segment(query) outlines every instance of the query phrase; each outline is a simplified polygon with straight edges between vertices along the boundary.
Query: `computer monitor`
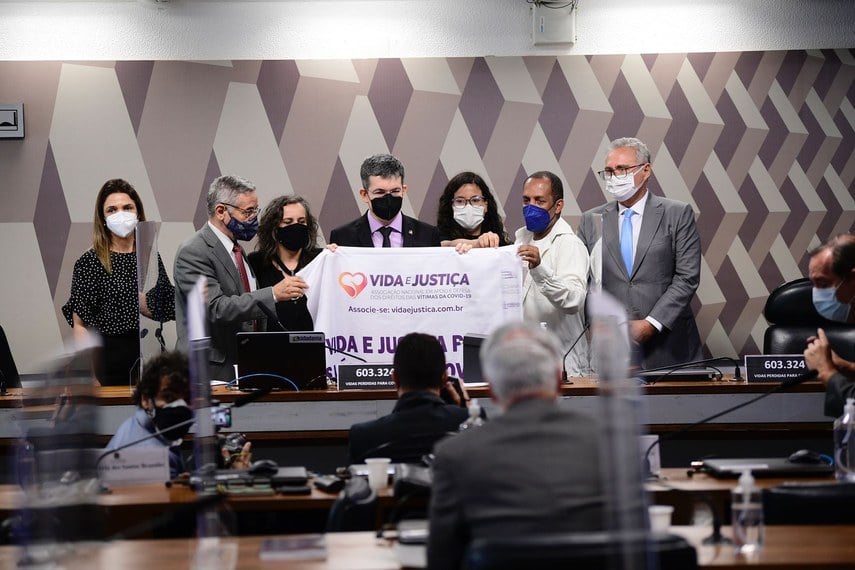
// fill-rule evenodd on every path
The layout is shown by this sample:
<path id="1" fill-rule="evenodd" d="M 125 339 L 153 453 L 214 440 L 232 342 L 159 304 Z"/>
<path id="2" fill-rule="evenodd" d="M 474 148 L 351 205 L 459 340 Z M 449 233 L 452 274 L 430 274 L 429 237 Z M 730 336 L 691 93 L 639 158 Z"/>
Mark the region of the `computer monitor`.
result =
<path id="1" fill-rule="evenodd" d="M 267 331 L 263 332 L 241 332 L 237 334 L 238 349 L 237 358 L 239 379 L 238 386 L 241 390 L 264 389 L 285 390 L 326 389 L 326 350 L 324 333 L 313 331 Z"/>
<path id="2" fill-rule="evenodd" d="M 480 349 L 483 342 L 488 336 L 484 335 L 471 333 L 464 336 L 463 345 L 463 379 L 465 383 L 479 383 L 484 381 L 480 360 Z"/>

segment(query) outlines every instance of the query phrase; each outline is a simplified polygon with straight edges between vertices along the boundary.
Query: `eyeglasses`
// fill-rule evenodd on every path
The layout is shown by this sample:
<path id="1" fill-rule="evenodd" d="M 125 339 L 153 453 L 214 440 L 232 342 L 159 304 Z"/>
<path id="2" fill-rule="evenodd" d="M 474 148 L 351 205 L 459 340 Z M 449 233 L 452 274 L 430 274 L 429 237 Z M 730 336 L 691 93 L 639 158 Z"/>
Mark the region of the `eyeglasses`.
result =
<path id="1" fill-rule="evenodd" d="M 223 205 L 230 207 L 240 212 L 248 219 L 254 218 L 260 212 L 260 208 L 257 207 L 253 208 L 245 209 L 229 203 L 222 202 Z"/>
<path id="2" fill-rule="evenodd" d="M 392 190 L 387 191 L 383 189 L 374 189 L 368 192 L 372 199 L 375 198 L 380 198 L 388 194 L 397 197 L 402 195 L 402 188 L 397 188 Z"/>
<path id="3" fill-rule="evenodd" d="M 486 199 L 482 196 L 474 196 L 468 199 L 460 197 L 454 198 L 452 202 L 453 207 L 457 209 L 462 209 L 468 204 L 476 207 L 480 207 L 486 205 Z"/>
<path id="4" fill-rule="evenodd" d="M 631 166 L 621 166 L 614 169 L 607 168 L 596 173 L 604 180 L 612 179 L 613 177 L 620 180 L 625 179 L 630 173 L 635 174 L 635 172 L 630 172 L 638 167 L 646 165 L 648 163 L 642 163 Z"/>

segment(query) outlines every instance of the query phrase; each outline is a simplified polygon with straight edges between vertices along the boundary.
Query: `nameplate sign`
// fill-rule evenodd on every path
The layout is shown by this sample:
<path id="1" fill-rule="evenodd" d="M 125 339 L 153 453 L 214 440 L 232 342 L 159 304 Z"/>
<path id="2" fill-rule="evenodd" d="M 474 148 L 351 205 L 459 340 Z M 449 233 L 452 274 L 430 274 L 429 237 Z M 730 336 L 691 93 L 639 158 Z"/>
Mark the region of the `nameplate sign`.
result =
<path id="1" fill-rule="evenodd" d="M 341 390 L 357 389 L 362 390 L 379 390 L 396 389 L 396 388 L 391 376 L 392 370 L 392 365 L 364 364 L 359 364 L 355 365 L 338 365 L 338 389 Z"/>
<path id="2" fill-rule="evenodd" d="M 158 483 L 170 480 L 170 475 L 168 451 L 166 447 L 132 447 L 118 452 L 118 457 L 112 453 L 104 458 L 98 467 L 99 478 L 106 483 Z"/>
<path id="3" fill-rule="evenodd" d="M 803 354 L 791 354 L 789 355 L 745 355 L 746 382 L 780 382 L 798 377 L 807 371 L 807 367 Z"/>

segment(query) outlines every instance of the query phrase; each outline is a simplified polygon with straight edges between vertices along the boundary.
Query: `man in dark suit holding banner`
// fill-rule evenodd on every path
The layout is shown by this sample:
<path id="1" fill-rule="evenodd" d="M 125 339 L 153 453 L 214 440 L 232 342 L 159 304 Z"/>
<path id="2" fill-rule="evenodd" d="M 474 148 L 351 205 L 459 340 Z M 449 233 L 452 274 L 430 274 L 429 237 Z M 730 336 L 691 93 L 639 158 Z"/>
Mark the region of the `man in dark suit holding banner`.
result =
<path id="1" fill-rule="evenodd" d="M 362 200 L 368 205 L 369 209 L 364 215 L 353 221 L 333 229 L 330 235 L 330 243 L 342 246 L 371 247 L 421 247 L 440 246 L 440 240 L 437 228 L 401 213 L 403 198 L 407 192 L 407 187 L 404 183 L 404 167 L 398 159 L 388 154 L 379 154 L 367 158 L 363 163 L 360 170 L 362 186 L 359 191 Z"/>

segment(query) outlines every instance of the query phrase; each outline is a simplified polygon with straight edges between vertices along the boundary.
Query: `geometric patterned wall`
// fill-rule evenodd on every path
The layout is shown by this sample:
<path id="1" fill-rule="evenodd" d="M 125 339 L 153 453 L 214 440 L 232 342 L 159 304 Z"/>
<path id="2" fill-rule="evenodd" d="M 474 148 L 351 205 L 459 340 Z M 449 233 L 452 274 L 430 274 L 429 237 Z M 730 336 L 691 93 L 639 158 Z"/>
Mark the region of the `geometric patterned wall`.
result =
<path id="1" fill-rule="evenodd" d="M 25 102 L 26 140 L 0 140 L 0 234 L 6 278 L 0 281 L 0 317 L 22 372 L 35 372 L 42 357 L 59 349 L 71 333 L 57 309 L 67 300 L 73 262 L 89 246 L 94 195 L 105 179 L 128 178 L 141 194 L 149 219 L 161 221 L 160 250 L 170 270 L 176 247 L 205 221 L 204 192 L 211 180 L 223 172 L 241 175 L 257 184 L 262 205 L 278 194 L 297 192 L 310 200 L 324 232 L 360 214 L 358 167 L 365 155 L 389 151 L 402 158 L 410 191 L 403 211 L 434 224 L 438 197 L 447 180 L 462 169 L 482 173 L 500 199 L 510 232 L 522 224 L 520 188 L 528 172 L 553 169 L 566 181 L 565 216 L 575 228 L 581 212 L 607 199 L 594 172 L 601 169 L 607 143 L 617 136 L 639 136 L 653 151 L 654 192 L 693 204 L 704 249 L 701 284 L 693 306 L 708 352 L 715 355 L 754 354 L 762 343 L 762 308 L 770 289 L 806 273 L 805 251 L 832 235 L 855 228 L 855 50 L 843 50 L 580 56 L 342 60 L 42 62 L 0 62 L 0 102 Z"/>

